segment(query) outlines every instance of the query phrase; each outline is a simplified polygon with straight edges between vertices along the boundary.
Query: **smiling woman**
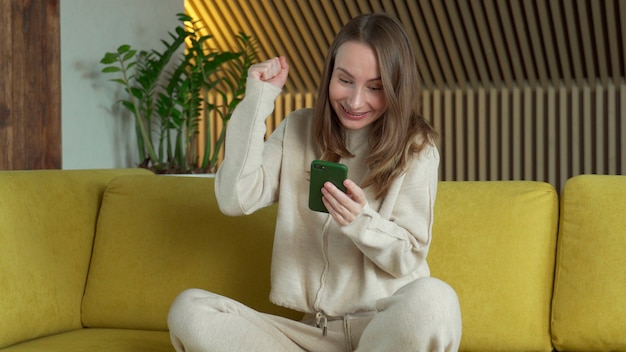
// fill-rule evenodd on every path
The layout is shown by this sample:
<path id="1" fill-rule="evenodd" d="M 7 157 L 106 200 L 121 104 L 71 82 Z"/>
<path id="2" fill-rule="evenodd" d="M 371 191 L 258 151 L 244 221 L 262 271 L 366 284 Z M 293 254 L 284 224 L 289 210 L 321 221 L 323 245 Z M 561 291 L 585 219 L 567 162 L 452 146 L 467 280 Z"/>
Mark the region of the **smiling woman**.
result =
<path id="1" fill-rule="evenodd" d="M 377 54 L 370 46 L 356 41 L 345 42 L 338 50 L 329 87 L 329 99 L 342 125 L 347 129 L 356 130 L 364 127 L 376 121 L 385 111 L 386 103 L 379 71 Z"/>
<path id="2" fill-rule="evenodd" d="M 194 289 L 184 290 L 172 304 L 168 320 L 174 346 L 177 350 L 336 351 L 426 350 L 457 351 L 460 342 L 461 328 L 460 308 L 455 291 L 446 283 L 430 277 L 426 257 L 430 244 L 439 160 L 434 130 L 419 113 L 419 85 L 415 60 L 405 29 L 394 16 L 380 13 L 359 15 L 346 23 L 330 46 L 319 86 L 317 102 L 314 109 L 300 109 L 290 113 L 269 137 L 265 139 L 265 120 L 274 108 L 274 101 L 288 80 L 291 65 L 283 54 L 253 65 L 249 69 L 245 97 L 235 111 L 229 125 L 224 160 L 215 177 L 216 196 L 221 211 L 228 215 L 246 215 L 278 202 L 272 262 L 270 301 L 305 314 L 303 321 L 294 321 L 263 314 L 220 294 Z M 349 178 L 340 177 L 338 187 L 329 178 L 318 183 L 308 165 L 317 165 L 317 160 L 343 163 Z M 315 197 L 320 193 L 326 213 L 310 210 L 310 193 Z"/>

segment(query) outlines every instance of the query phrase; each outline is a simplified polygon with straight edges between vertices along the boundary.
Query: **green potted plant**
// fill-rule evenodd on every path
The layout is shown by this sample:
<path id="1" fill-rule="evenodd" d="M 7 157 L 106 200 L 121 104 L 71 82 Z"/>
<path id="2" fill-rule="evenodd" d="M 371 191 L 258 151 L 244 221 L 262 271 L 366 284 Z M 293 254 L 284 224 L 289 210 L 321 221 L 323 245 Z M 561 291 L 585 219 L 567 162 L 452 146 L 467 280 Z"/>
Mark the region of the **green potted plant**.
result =
<path id="1" fill-rule="evenodd" d="M 234 109 L 244 96 L 248 68 L 256 59 L 257 44 L 253 38 L 241 33 L 236 38 L 242 51 L 218 51 L 209 47 L 208 42 L 213 36 L 201 34 L 201 21 L 194 21 L 187 14 L 177 14 L 180 23 L 170 35 L 170 41 L 162 40 L 163 50 L 137 50 L 126 44 L 122 45 L 114 52 L 107 52 L 100 62 L 105 66 L 101 72 L 117 75 L 111 80 L 123 86 L 128 97 L 119 101 L 134 117 L 140 161 L 138 165 L 158 173 L 180 174 L 189 173 L 210 173 L 216 171 L 220 150 L 223 144 L 227 123 Z M 213 144 L 209 138 L 210 130 L 209 115 L 221 119 L 223 128 Z M 198 136 L 201 123 L 207 136 L 201 146 Z"/>

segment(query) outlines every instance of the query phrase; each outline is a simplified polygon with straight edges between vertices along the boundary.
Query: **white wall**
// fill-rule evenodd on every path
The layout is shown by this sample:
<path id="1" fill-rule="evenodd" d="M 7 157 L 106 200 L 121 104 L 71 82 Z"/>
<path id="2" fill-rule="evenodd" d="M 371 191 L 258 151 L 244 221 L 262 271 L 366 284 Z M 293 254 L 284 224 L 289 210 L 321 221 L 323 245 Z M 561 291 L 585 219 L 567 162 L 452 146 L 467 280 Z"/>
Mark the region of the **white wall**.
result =
<path id="1" fill-rule="evenodd" d="M 139 162 L 137 153 L 134 124 L 127 112 L 114 102 L 122 93 L 121 86 L 108 80 L 113 76 L 101 74 L 102 66 L 99 62 L 105 52 L 115 51 L 120 44 L 129 44 L 135 48 L 149 50 L 153 48 L 161 48 L 161 39 L 169 39 L 167 32 L 173 30 L 178 23 L 176 14 L 184 12 L 184 0 L 60 0 L 62 119 L 62 157 L 64 169 L 120 168 L 136 166 Z"/>

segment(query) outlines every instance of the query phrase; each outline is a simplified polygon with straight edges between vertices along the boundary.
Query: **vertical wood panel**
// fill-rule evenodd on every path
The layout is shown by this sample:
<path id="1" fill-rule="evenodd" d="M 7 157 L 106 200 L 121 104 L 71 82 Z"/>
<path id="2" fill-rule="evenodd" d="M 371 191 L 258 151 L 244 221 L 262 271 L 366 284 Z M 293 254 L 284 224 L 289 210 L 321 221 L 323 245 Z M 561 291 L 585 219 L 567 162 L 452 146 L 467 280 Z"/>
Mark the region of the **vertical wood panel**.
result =
<path id="1" fill-rule="evenodd" d="M 488 168 L 488 180 L 495 180 L 500 179 L 499 174 L 499 167 L 500 161 L 499 154 L 500 150 L 499 141 L 499 112 L 498 105 L 499 96 L 495 94 L 495 88 L 491 88 L 488 92 L 489 99 L 488 116 L 488 126 L 486 132 L 487 136 L 489 136 L 487 140 L 488 145 L 487 149 L 489 150 L 487 162 Z"/>
<path id="2" fill-rule="evenodd" d="M 527 34 L 526 35 L 528 24 L 523 20 L 523 16 L 520 16 L 523 12 L 521 4 L 517 0 L 510 3 L 512 16 L 515 27 L 515 31 L 518 38 L 524 69 L 526 73 L 526 79 L 533 88 L 538 85 L 537 71 L 533 62 L 531 46 L 530 42 L 531 40 Z"/>
<path id="3" fill-rule="evenodd" d="M 570 115 L 572 120 L 571 133 L 571 146 L 572 156 L 570 165 L 572 174 L 576 175 L 582 173 L 583 168 L 582 163 L 582 127 L 583 129 L 581 118 L 581 102 L 582 102 L 580 89 L 575 85 L 571 90 Z"/>
<path id="4" fill-rule="evenodd" d="M 434 85 L 441 89 L 445 87 L 445 83 L 441 68 L 438 64 L 438 59 L 435 54 L 436 52 L 428 31 L 426 24 L 425 16 L 426 16 L 416 2 L 409 2 L 409 9 L 411 17 L 413 20 L 413 24 L 416 32 L 419 45 L 423 48 L 422 52 L 428 64 L 428 71 L 432 77 Z"/>
<path id="5" fill-rule="evenodd" d="M 423 84 L 430 87 L 434 85 L 434 80 L 428 68 L 428 63 L 422 46 L 418 44 L 419 40 L 415 28 L 414 30 L 415 23 L 410 15 L 409 8 L 406 6 L 411 6 L 416 7 L 416 4 L 412 2 L 404 3 L 398 4 L 399 8 L 398 17 L 405 25 L 407 29 L 409 38 L 413 44 L 418 68 Z"/>
<path id="6" fill-rule="evenodd" d="M 11 109 L 18 110 L 13 107 L 13 101 L 11 91 L 13 78 L 12 71 L 12 56 L 13 36 L 3 34 L 11 34 L 11 28 L 13 23 L 11 9 L 11 3 L 6 0 L 0 0 L 0 32 L 4 35 L 0 35 L 0 51 L 4 57 L 0 61 L 0 170 L 10 169 L 13 162 L 13 154 L 12 150 L 13 140 L 13 136 L 17 127 L 12 121 L 14 118 Z"/>
<path id="7" fill-rule="evenodd" d="M 608 66 L 609 58 L 605 49 L 605 38 L 604 25 L 605 19 L 603 18 L 605 14 L 602 10 L 603 5 L 606 4 L 606 0 L 602 1 L 595 1 L 590 3 L 591 7 L 591 16 L 593 28 L 592 35 L 593 33 L 593 43 L 597 66 L 597 72 L 601 83 L 605 85 L 608 83 Z"/>
<path id="8" fill-rule="evenodd" d="M 524 109 L 524 114 L 522 127 L 523 139 L 523 156 L 520 162 L 522 166 L 522 179 L 532 179 L 533 175 L 531 167 L 535 160 L 533 148 L 533 144 L 527 142 L 529 139 L 534 138 L 534 133 L 532 123 L 533 116 L 536 116 L 533 94 L 533 90 L 529 87 L 525 87 L 523 98 L 525 108 Z"/>
<path id="9" fill-rule="evenodd" d="M 621 37 L 618 35 L 620 28 L 620 23 L 616 23 L 615 13 L 620 13 L 616 4 L 613 0 L 607 0 L 607 5 L 605 8 L 605 14 L 607 30 L 608 43 L 619 43 Z M 614 85 L 619 85 L 620 69 L 620 45 L 608 45 L 611 67 L 611 71 L 610 76 L 612 77 Z M 621 49 L 623 50 L 623 45 Z"/>
<path id="10" fill-rule="evenodd" d="M 462 89 L 456 89 L 454 92 L 454 104 L 455 108 L 454 115 L 454 121 L 455 123 L 454 128 L 456 139 L 454 154 L 464 157 L 457 158 L 456 163 L 456 178 L 460 177 L 466 179 L 467 175 L 468 160 L 464 156 L 468 154 L 468 148 L 471 138 L 467 133 L 466 122 L 467 116 L 465 113 L 464 101 L 466 97 Z"/>
<path id="11" fill-rule="evenodd" d="M 461 18 L 456 3 L 452 0 L 445 0 L 445 9 L 450 19 L 449 23 L 452 28 L 453 36 L 452 40 L 459 49 L 460 55 L 455 52 L 451 56 L 452 60 L 458 61 L 458 65 L 462 67 L 468 78 L 469 84 L 473 87 L 479 86 L 479 80 L 476 68 L 475 68 L 465 31 L 462 25 Z M 460 84 L 463 85 L 465 82 L 464 76 L 460 76 L 457 79 L 461 80 Z"/>
<path id="12" fill-rule="evenodd" d="M 595 91 L 595 122 L 593 140 L 595 153 L 594 157 L 595 161 L 594 173 L 602 173 L 605 168 L 605 154 L 606 138 L 607 132 L 605 129 L 604 107 L 605 109 L 604 90 L 597 84 Z"/>
<path id="13" fill-rule="evenodd" d="M 548 97 L 547 91 L 543 86 L 539 86 L 534 91 L 530 92 L 529 103 L 532 109 L 532 115 L 527 125 L 528 133 L 524 137 L 524 142 L 529 148 L 531 157 L 528 160 L 527 167 L 529 170 L 528 176 L 524 179 L 541 179 L 548 173 L 547 169 L 551 167 L 548 163 L 548 154 L 546 138 L 549 121 L 545 119 L 545 109 L 547 109 Z"/>
<path id="14" fill-rule="evenodd" d="M 606 151 L 607 161 L 607 166 L 606 170 L 610 174 L 615 174 L 618 172 L 617 167 L 617 154 L 620 147 L 617 141 L 626 136 L 619 136 L 618 131 L 618 124 L 616 112 L 616 100 L 615 102 L 616 92 L 615 87 L 611 81 L 607 83 L 606 105 L 607 109 L 606 114 L 607 118 L 606 135 L 606 143 L 608 147 Z"/>
<path id="15" fill-rule="evenodd" d="M 443 3 L 438 1 L 432 4 L 433 10 L 437 18 L 438 23 L 442 24 L 440 27 L 442 38 L 447 54 L 445 59 L 450 61 L 450 64 L 454 73 L 451 78 L 457 82 L 460 88 L 466 88 L 466 78 L 462 63 L 459 59 L 461 56 L 457 48 L 451 29 L 452 26 L 448 20 L 448 14 L 445 9 Z"/>
<path id="16" fill-rule="evenodd" d="M 481 38 L 477 35 L 478 31 L 474 18 L 468 15 L 469 14 L 473 13 L 467 2 L 463 1 L 458 3 L 460 13 L 463 14 L 462 21 L 468 41 L 468 45 L 472 54 L 473 62 L 477 69 L 479 80 L 483 82 L 491 82 L 486 62 L 482 50 Z"/>
<path id="17" fill-rule="evenodd" d="M 544 87 L 548 85 L 548 79 L 547 61 L 545 58 L 542 40 L 542 35 L 540 31 L 540 26 L 538 25 L 537 16 L 534 6 L 535 2 L 527 1 L 523 1 L 523 8 L 526 15 L 526 24 L 529 34 L 531 45 L 530 50 L 531 48 L 534 55 L 533 59 L 536 67 L 539 83 Z"/>
<path id="18" fill-rule="evenodd" d="M 520 49 L 518 45 L 518 39 L 512 24 L 514 15 L 510 13 L 509 9 L 510 3 L 499 1 L 501 2 L 497 2 L 498 10 L 498 14 L 503 24 L 501 28 L 504 38 L 504 45 L 508 53 L 507 59 L 510 60 L 510 64 L 514 81 L 517 82 L 521 81 L 525 79 L 524 72 L 522 66 L 522 56 L 520 53 Z"/>
<path id="19" fill-rule="evenodd" d="M 570 56 L 568 52 L 566 32 L 565 33 L 566 21 L 563 12 L 560 6 L 561 0 L 550 0 L 550 10 L 556 20 L 553 20 L 554 24 L 554 30 L 556 46 L 558 50 L 557 52 L 555 48 L 555 54 L 561 60 L 557 60 L 560 67 L 560 73 L 563 81 L 567 87 L 572 86 L 572 70 L 570 67 Z M 553 78 L 554 82 L 558 76 Z"/>
<path id="20" fill-rule="evenodd" d="M 582 49 L 579 44 L 580 40 L 578 33 L 578 23 L 574 13 L 574 5 L 570 6 L 565 6 L 564 10 L 565 14 L 565 23 L 568 35 L 568 41 L 570 49 L 569 56 L 572 61 L 573 69 L 573 73 L 576 80 L 576 84 L 579 86 L 585 85 L 584 76 L 585 78 L 583 67 L 583 55 L 580 53 Z M 573 0 L 570 4 L 574 4 Z"/>
<path id="21" fill-rule="evenodd" d="M 500 162 L 502 166 L 501 169 L 499 179 L 505 179 L 509 180 L 512 179 L 511 170 L 511 164 L 516 159 L 511 158 L 512 141 L 513 141 L 511 129 L 511 115 L 510 111 L 511 103 L 511 97 L 510 90 L 505 88 L 501 93 L 502 97 L 500 110 L 498 114 L 500 121 Z"/>
<path id="22" fill-rule="evenodd" d="M 549 182 L 559 185 L 562 181 L 562 176 L 568 174 L 569 156 L 568 140 L 570 139 L 568 128 L 567 103 L 567 91 L 562 87 L 550 89 L 551 96 L 552 110 L 548 110 L 546 117 L 554 116 L 548 120 L 553 121 L 552 127 L 547 136 L 559 136 L 552 143 L 550 165 L 554 165 L 554 170 L 551 170 L 551 178 Z"/>
<path id="23" fill-rule="evenodd" d="M 594 86 L 596 78 L 595 74 L 594 58 L 595 50 L 593 46 L 592 31 L 592 23 L 589 22 L 589 15 L 587 7 L 587 0 L 579 0 L 575 3 L 577 4 L 578 16 L 576 25 L 579 29 L 581 34 L 582 50 L 584 61 L 584 68 L 586 71 L 585 76 L 587 77 L 589 85 Z"/>
<path id="24" fill-rule="evenodd" d="M 474 91 L 470 90 L 466 90 L 462 92 L 467 96 L 467 101 L 464 107 L 464 111 L 459 114 L 464 115 L 467 121 L 466 126 L 467 130 L 466 131 L 469 140 L 466 147 L 466 156 L 477 155 L 476 133 L 477 133 L 475 112 L 476 110 L 476 95 Z M 468 157 L 467 165 L 468 171 L 467 180 L 473 181 L 478 179 L 478 163 L 474 162 L 470 162 Z"/>
<path id="25" fill-rule="evenodd" d="M 583 173 L 594 173 L 593 168 L 592 130 L 592 123 L 595 117 L 592 113 L 592 89 L 588 86 L 584 86 L 582 90 L 583 100 L 583 113 L 581 118 L 583 123 Z"/>
<path id="26" fill-rule="evenodd" d="M 493 51 L 495 51 L 495 59 L 497 59 L 497 66 L 494 62 L 494 70 L 501 73 L 504 85 L 510 89 L 513 85 L 513 75 L 511 71 L 511 64 L 504 41 L 503 36 L 504 31 L 501 25 L 502 16 L 496 9 L 496 7 L 493 1 L 483 1 L 489 33 L 493 38 Z"/>
<path id="27" fill-rule="evenodd" d="M 421 6 L 423 16 L 428 34 L 428 38 L 434 43 L 433 47 L 437 62 L 441 69 L 441 74 L 446 82 L 456 81 L 456 78 L 453 72 L 448 54 L 450 50 L 440 43 L 444 43 L 442 32 L 441 34 L 439 24 L 441 23 L 436 15 L 437 14 L 429 2 L 422 1 Z M 449 26 L 443 26 L 447 28 Z"/>
<path id="28" fill-rule="evenodd" d="M 444 116 L 443 120 L 445 128 L 446 134 L 449 137 L 444 140 L 444 143 L 446 152 L 451 154 L 456 152 L 454 146 L 457 141 L 455 134 L 453 119 L 453 104 L 452 95 L 450 90 L 447 89 L 443 91 L 443 103 L 441 106 Z M 443 164 L 444 176 L 450 179 L 456 179 L 455 170 L 455 158 L 447 158 L 449 159 L 442 160 Z"/>
<path id="29" fill-rule="evenodd" d="M 622 169 L 617 172 L 621 172 L 622 174 L 626 174 L 626 85 L 623 81 L 619 87 L 619 91 L 617 94 L 619 97 L 617 104 L 617 120 L 621 126 L 617 129 L 619 132 L 619 136 L 617 143 L 619 148 L 620 158 L 618 162 Z"/>
<path id="30" fill-rule="evenodd" d="M 547 69 L 553 85 L 557 85 L 561 77 L 557 62 L 558 55 L 556 55 L 556 46 L 553 39 L 552 24 L 558 25 L 560 21 L 559 13 L 551 14 L 545 1 L 538 1 L 536 4 L 539 17 L 539 25 L 541 29 L 541 36 L 540 36 L 547 51 L 554 51 L 554 54 L 550 53 L 546 53 L 545 58 L 547 62 Z"/>
<path id="31" fill-rule="evenodd" d="M 477 89 L 478 99 L 478 107 L 476 119 L 478 128 L 477 138 L 478 148 L 478 153 L 476 162 L 479 168 L 479 173 L 478 180 L 487 180 L 488 178 L 487 168 L 489 163 L 488 147 L 487 122 L 487 96 L 484 89 Z"/>
<path id="32" fill-rule="evenodd" d="M 0 170 L 39 169 L 61 168 L 60 54 L 59 5 L 58 0 L 34 1 L 8 0 L 0 0 L 0 50 L 3 56 L 0 62 Z"/>
<path id="33" fill-rule="evenodd" d="M 523 110 L 522 93 L 522 89 L 515 89 L 512 93 L 513 97 L 511 118 L 512 134 L 512 150 L 511 159 L 518 160 L 523 160 L 522 157 L 523 150 L 522 149 L 523 144 L 522 133 L 522 116 Z M 512 164 L 512 179 L 517 180 L 522 179 L 522 172 L 521 163 L 513 161 Z"/>

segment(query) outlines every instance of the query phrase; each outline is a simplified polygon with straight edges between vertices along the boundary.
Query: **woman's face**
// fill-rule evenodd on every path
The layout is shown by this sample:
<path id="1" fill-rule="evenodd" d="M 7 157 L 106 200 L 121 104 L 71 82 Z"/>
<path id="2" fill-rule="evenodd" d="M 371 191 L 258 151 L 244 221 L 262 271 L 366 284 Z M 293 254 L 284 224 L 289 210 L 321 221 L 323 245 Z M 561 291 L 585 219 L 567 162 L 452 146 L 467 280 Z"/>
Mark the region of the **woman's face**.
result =
<path id="1" fill-rule="evenodd" d="M 381 80 L 378 61 L 375 51 L 371 47 L 356 41 L 349 41 L 339 46 L 335 59 L 335 64 L 329 86 L 329 100 L 341 123 L 347 129 L 356 130 L 369 125 L 378 119 L 386 111 L 386 103 Z"/>

